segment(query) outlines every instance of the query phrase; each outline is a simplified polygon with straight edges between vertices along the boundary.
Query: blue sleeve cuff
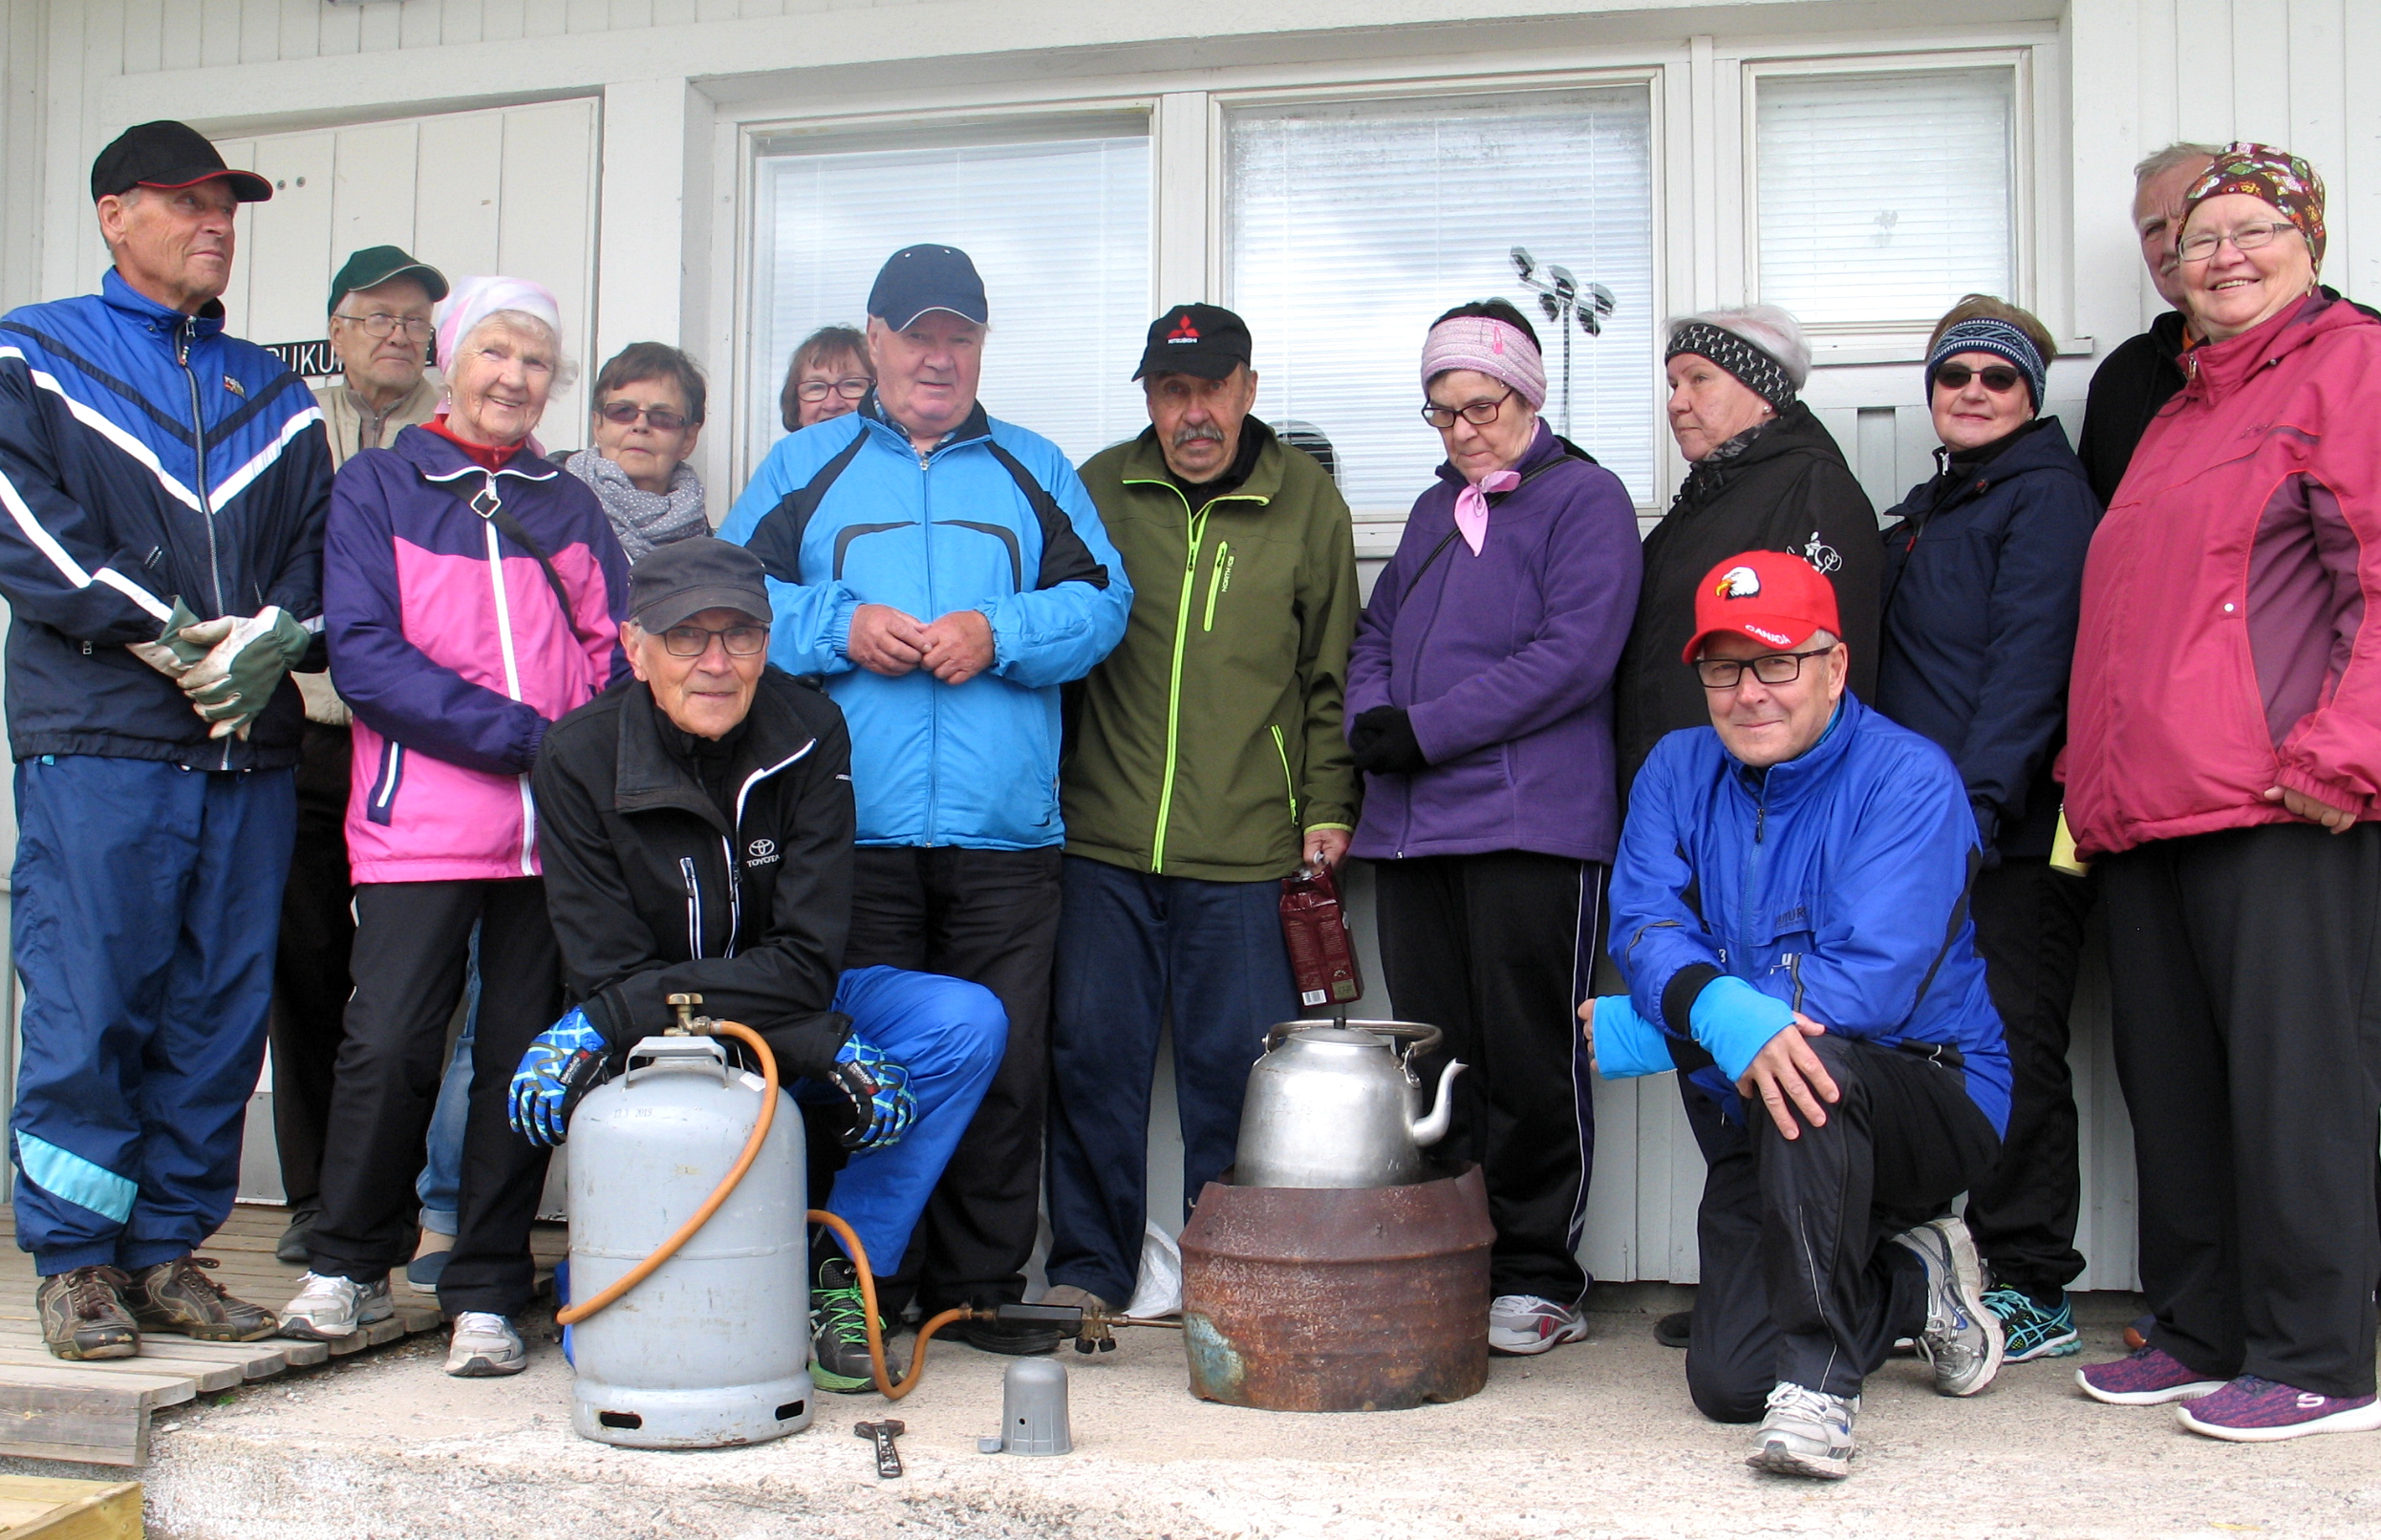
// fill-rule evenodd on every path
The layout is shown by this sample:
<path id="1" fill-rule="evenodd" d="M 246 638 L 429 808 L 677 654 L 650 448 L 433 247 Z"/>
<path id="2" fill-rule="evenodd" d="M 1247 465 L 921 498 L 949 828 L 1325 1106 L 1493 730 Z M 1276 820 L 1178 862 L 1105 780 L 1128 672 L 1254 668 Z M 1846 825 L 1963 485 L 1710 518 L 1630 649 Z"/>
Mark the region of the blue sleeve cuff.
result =
<path id="1" fill-rule="evenodd" d="M 1637 1014 L 1628 995 L 1597 996 L 1594 1015 L 1594 1051 L 1598 1074 L 1608 1080 L 1670 1072 L 1675 1066 L 1664 1033 Z"/>
<path id="2" fill-rule="evenodd" d="M 1755 1057 L 1779 1032 L 1791 1025 L 1793 1011 L 1786 1002 L 1758 991 L 1750 983 L 1731 975 L 1722 975 L 1704 987 L 1689 1012 L 1693 1036 L 1722 1068 L 1730 1082 L 1741 1080 Z"/>

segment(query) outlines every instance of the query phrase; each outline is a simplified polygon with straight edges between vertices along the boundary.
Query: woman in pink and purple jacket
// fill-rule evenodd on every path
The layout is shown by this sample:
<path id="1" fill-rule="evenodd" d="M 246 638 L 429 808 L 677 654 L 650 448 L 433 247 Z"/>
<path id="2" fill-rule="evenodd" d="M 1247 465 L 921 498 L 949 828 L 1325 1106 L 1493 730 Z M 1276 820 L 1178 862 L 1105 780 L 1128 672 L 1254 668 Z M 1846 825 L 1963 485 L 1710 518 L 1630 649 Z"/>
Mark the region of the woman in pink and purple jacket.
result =
<path id="1" fill-rule="evenodd" d="M 358 922 L 345 1038 L 338 1057 L 309 1276 L 282 1316 L 285 1336 L 340 1338 L 394 1312 L 387 1274 L 413 1253 L 413 1194 L 475 925 L 482 979 L 456 1242 L 439 1292 L 455 1323 L 450 1374 L 507 1374 L 526 1365 L 513 1318 L 533 1300 L 529 1234 L 547 1155 L 507 1129 L 508 1079 L 529 1041 L 562 1012 L 561 973 L 538 865 L 529 775 L 547 726 L 601 692 L 627 668 L 616 642 L 627 597 L 628 563 L 601 505 L 587 485 L 546 460 L 531 437 L 563 364 L 558 307 L 542 286 L 511 278 L 465 278 L 440 308 L 438 342 L 451 400 L 439 417 L 349 460 L 335 481 L 325 549 L 325 613 L 333 679 L 354 713 L 354 777 L 347 826 Z"/>

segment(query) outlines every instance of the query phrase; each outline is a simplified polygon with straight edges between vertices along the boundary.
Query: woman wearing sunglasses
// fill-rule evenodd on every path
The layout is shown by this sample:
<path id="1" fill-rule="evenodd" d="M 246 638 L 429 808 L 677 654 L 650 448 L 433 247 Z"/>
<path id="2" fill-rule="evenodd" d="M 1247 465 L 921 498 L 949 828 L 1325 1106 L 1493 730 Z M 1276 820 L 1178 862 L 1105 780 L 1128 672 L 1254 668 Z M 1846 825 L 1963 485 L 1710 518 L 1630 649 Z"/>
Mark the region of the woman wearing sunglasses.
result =
<path id="1" fill-rule="evenodd" d="M 704 417 L 706 388 L 699 367 L 682 351 L 654 341 L 632 343 L 602 367 L 591 395 L 591 447 L 555 458 L 596 493 L 632 564 L 661 545 L 711 532 L 702 484 L 687 460 L 694 452 Z"/>
<path id="2" fill-rule="evenodd" d="M 2039 415 L 2053 340 L 2034 315 L 1993 297 L 1969 294 L 1940 320 L 1930 340 L 1924 386 L 1939 441 L 1938 471 L 1887 514 L 1876 707 L 1890 718 L 1937 741 L 1960 770 L 1974 812 L 1983 862 L 1970 889 L 1976 942 L 2006 1033 L 2014 1085 L 2000 1166 L 1971 1192 L 1965 1219 L 1996 1284 L 1985 1299 L 2004 1323 L 2010 1363 L 2072 1354 L 2081 1346 L 2065 1290 L 2085 1265 L 2074 1245 L 2080 1196 L 2077 1118 L 2067 1060 L 2069 1020 L 2091 891 L 2085 879 L 2050 868 L 2049 861 L 2060 802 L 2051 768 L 2062 739 L 2085 557 L 2100 506 L 2057 418 Z"/>

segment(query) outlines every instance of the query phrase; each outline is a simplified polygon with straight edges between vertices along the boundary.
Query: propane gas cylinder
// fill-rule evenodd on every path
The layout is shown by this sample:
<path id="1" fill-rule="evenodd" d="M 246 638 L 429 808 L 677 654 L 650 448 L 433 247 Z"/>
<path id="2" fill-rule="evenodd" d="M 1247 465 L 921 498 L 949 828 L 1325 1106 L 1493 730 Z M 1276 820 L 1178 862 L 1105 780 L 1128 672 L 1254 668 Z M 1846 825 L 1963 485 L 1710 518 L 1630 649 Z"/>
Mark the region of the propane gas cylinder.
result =
<path id="1" fill-rule="evenodd" d="M 705 1447 L 760 1443 L 798 1431 L 811 1422 L 804 1133 L 796 1104 L 781 1091 L 772 1127 L 752 1166 L 712 1218 L 680 1251 L 621 1298 L 572 1328 L 575 1431 L 591 1440 L 630 1447 Z M 644 1037 L 631 1052 L 623 1076 L 587 1095 L 570 1121 L 568 1145 L 571 1297 L 590 1299 L 654 1251 L 694 1214 L 736 1162 L 754 1126 L 764 1087 L 761 1077 L 732 1069 L 723 1043 L 707 1036 Z"/>

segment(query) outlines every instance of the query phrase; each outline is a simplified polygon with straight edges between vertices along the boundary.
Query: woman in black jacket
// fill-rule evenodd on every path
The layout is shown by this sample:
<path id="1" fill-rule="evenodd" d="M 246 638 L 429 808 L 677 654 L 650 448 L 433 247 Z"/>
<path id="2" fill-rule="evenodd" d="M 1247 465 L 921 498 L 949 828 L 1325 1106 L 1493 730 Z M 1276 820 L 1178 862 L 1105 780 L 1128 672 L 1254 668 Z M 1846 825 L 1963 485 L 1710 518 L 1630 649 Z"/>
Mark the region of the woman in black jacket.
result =
<path id="1" fill-rule="evenodd" d="M 2038 416 L 2052 339 L 2034 316 L 1990 296 L 1969 295 L 1940 321 L 1931 339 L 1925 384 L 1939 439 L 1939 472 L 1888 515 L 1876 706 L 1889 717 L 1939 743 L 1960 768 L 1975 814 L 1983 858 L 1970 904 L 1991 994 L 2005 1025 L 2014 1081 L 2002 1165 L 1971 1192 L 1965 1218 L 1994 1278 L 1987 1302 L 2005 1323 L 2008 1362 L 2071 1354 L 2080 1346 L 2065 1290 L 2085 1265 L 2073 1245 L 2080 1200 L 2077 1118 L 2067 1063 L 2068 1025 L 2091 890 L 2084 880 L 2048 865 L 2060 802 L 2050 767 L 2062 739 L 2084 562 L 2101 508 L 2057 418 Z"/>
<path id="2" fill-rule="evenodd" d="M 1795 318 L 1775 307 L 1754 306 L 1683 317 L 1671 322 L 1666 355 L 1669 424 L 1690 469 L 1671 506 L 1643 545 L 1643 573 L 1634 625 L 1617 674 L 1616 734 L 1622 798 L 1642 762 L 1662 735 L 1709 723 L 1704 691 L 1680 657 L 1693 629 L 1694 587 L 1720 560 L 1745 550 L 1769 549 L 1798 553 L 1832 578 L 1849 649 L 1853 693 L 1867 699 L 1876 678 L 1876 623 L 1879 562 L 1874 509 L 1832 437 L 1797 396 L 1810 372 L 1809 352 Z"/>

